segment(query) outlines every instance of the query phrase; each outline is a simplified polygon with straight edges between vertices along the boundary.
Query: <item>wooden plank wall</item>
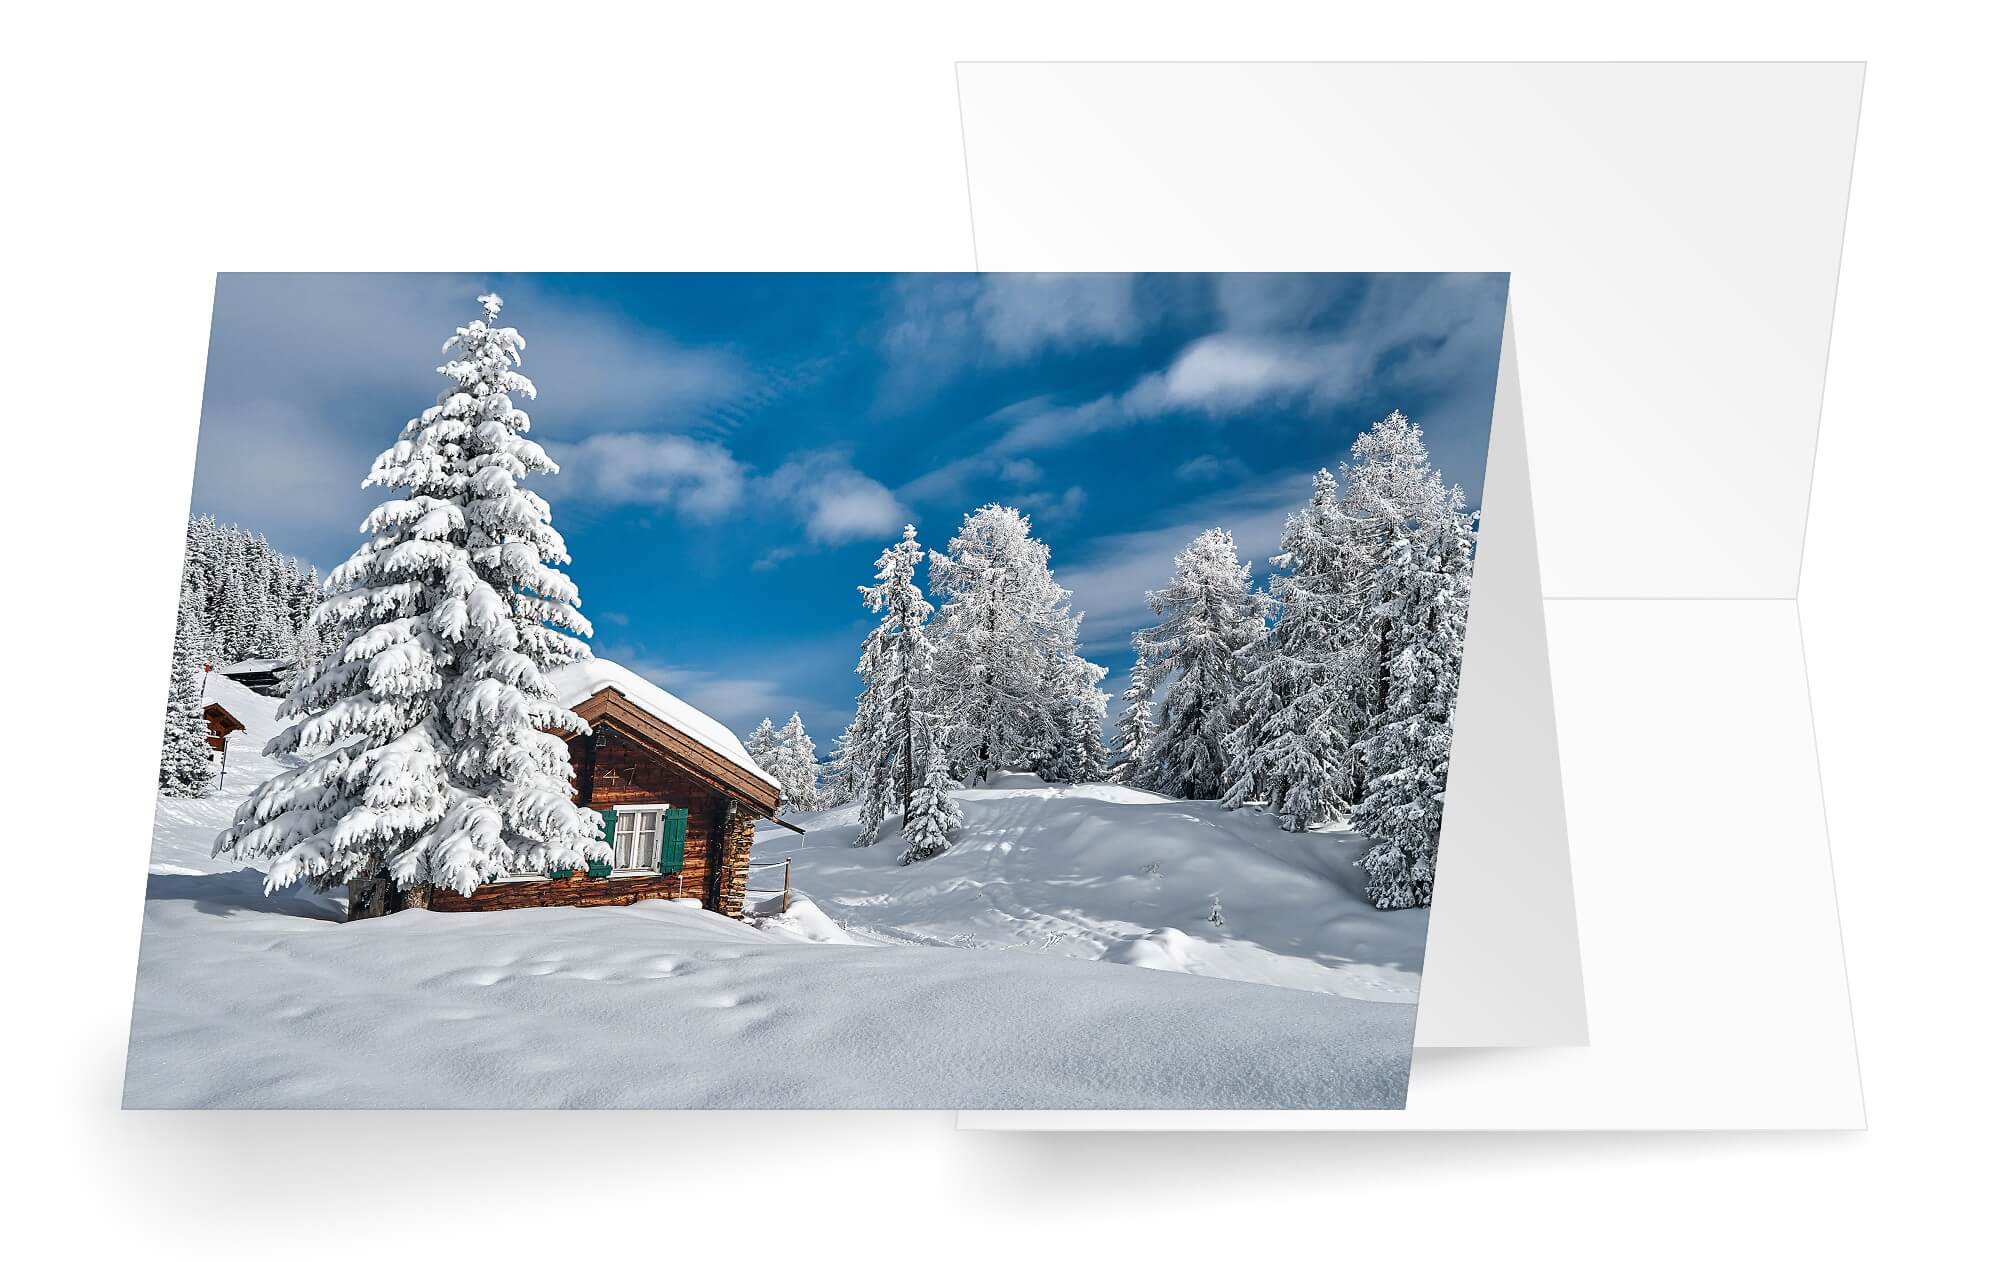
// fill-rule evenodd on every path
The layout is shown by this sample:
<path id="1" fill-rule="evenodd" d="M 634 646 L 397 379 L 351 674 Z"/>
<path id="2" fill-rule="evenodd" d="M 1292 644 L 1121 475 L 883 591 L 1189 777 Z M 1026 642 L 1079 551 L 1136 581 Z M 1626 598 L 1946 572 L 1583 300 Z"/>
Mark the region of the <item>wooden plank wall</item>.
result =
<path id="1" fill-rule="evenodd" d="M 591 878 L 581 872 L 561 880 L 495 882 L 480 887 L 469 896 L 443 889 L 431 891 L 429 906 L 433 911 L 478 911 L 543 906 L 592 906 L 625 905 L 646 899 L 686 897 L 701 899 L 707 908 L 740 918 L 748 872 L 749 850 L 755 822 L 747 812 L 737 811 L 718 846 L 715 840 L 728 804 L 725 795 L 607 725 L 606 743 L 595 751 L 595 771 L 584 804 L 597 811 L 623 805 L 662 803 L 689 811 L 686 852 L 682 872 L 671 875 Z M 569 742 L 573 767 L 585 767 L 584 737 Z M 719 872 L 714 870 L 717 856 L 723 861 Z"/>

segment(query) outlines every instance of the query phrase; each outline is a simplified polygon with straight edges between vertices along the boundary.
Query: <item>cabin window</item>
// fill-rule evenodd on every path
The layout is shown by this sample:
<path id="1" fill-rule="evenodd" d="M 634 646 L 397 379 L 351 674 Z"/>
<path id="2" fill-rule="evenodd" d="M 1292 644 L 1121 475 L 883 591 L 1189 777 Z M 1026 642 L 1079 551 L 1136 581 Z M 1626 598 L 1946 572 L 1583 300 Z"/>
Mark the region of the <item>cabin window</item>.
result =
<path id="1" fill-rule="evenodd" d="M 656 871 L 659 867 L 661 830 L 664 807 L 649 807 L 634 809 L 620 809 L 617 814 L 613 843 L 615 869 Z"/>

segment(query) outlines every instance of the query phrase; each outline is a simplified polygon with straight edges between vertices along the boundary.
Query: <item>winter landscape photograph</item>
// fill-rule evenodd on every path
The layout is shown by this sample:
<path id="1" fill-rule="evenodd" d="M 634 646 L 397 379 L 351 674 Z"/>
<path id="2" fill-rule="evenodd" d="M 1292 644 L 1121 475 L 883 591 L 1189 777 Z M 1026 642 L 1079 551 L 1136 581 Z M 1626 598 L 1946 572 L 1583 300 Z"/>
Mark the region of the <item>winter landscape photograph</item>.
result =
<path id="1" fill-rule="evenodd" d="M 1433 890 L 1451 850 L 1447 785 L 1507 285 L 1505 274 L 701 274 L 226 274 L 218 278 L 181 580 L 164 685 L 162 754 L 124 1096 L 128 1108 L 803 1108 L 1398 1109 L 1405 1098 Z"/>

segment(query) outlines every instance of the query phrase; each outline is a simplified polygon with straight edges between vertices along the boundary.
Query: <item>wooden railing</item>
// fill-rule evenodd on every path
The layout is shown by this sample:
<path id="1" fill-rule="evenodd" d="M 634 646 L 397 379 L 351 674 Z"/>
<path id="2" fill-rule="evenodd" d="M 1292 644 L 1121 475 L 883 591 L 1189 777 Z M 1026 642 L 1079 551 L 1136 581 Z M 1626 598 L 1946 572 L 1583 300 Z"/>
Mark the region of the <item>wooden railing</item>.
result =
<path id="1" fill-rule="evenodd" d="M 781 895 L 781 913 L 789 910 L 790 871 L 791 861 L 789 857 L 781 860 L 751 861 L 748 865 L 751 870 L 762 869 L 783 868 L 783 882 L 780 890 L 757 890 L 746 887 L 745 892 L 746 901 L 753 895 L 769 895 L 775 893 Z"/>

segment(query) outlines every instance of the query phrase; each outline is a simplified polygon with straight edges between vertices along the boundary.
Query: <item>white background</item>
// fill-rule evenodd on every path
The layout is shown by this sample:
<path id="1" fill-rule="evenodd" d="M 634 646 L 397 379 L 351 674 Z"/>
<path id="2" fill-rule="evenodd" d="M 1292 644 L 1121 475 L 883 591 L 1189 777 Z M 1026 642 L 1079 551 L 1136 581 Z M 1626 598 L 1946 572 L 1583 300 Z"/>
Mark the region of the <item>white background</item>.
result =
<path id="1" fill-rule="evenodd" d="M 767 1248 L 812 1255 L 1008 1257 L 1055 1242 L 1063 1253 L 1403 1252 L 1458 1257 L 1505 1248 L 1588 1256 L 1957 1250 L 1989 1193 L 1991 920 L 1990 738 L 1994 291 L 1991 38 L 1945 8 L 1905 2 L 1879 18 L 1833 6 L 1676 5 L 1654 13 L 1547 4 L 1285 9 L 1230 4 L 747 7 L 671 20 L 579 5 L 123 11 L 74 9 L 7 29 L 5 334 L 17 501 L 5 659 L 15 671 L 6 791 L 12 892 L 1 920 L 7 970 L 5 1196 L 16 1247 L 62 1257 L 98 1247 L 163 1256 L 392 1254 L 473 1245 L 495 1258 L 618 1249 L 682 1255 Z M 199 400 L 212 272 L 219 268 L 969 267 L 951 61 L 1005 58 L 1863 58 L 1870 61 L 1801 595 L 1870 1129 L 1839 1135 L 965 1135 L 947 1115 L 122 1115 L 116 1109 L 138 925 L 158 693 Z"/>

